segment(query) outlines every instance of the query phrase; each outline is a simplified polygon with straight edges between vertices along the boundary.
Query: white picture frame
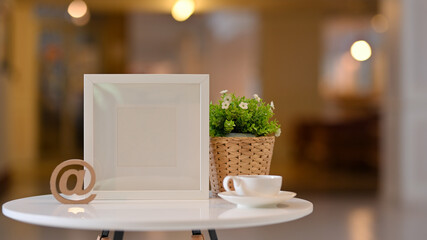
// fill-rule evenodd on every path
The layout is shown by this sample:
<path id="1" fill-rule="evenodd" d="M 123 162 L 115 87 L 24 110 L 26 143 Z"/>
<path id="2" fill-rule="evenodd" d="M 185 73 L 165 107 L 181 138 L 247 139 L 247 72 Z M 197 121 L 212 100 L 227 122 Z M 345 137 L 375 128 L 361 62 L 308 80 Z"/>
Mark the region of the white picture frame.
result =
<path id="1" fill-rule="evenodd" d="M 192 199 L 196 200 L 209 198 L 209 75 L 201 74 L 85 74 L 84 79 L 84 159 L 94 167 L 97 178 L 93 193 L 97 194 L 97 199 L 169 199 L 173 200 L 182 199 Z"/>

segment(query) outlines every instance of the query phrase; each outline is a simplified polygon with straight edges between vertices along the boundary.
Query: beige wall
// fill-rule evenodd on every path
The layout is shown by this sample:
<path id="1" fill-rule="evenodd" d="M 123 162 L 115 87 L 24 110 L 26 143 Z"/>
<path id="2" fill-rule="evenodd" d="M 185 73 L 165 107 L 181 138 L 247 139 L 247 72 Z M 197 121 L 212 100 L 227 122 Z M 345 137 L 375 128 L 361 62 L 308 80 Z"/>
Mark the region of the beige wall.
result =
<path id="1" fill-rule="evenodd" d="M 6 159 L 7 154 L 6 149 L 7 151 L 6 144 L 6 128 L 5 124 L 6 114 L 6 90 L 5 92 L 6 83 L 7 79 L 3 76 L 2 76 L 0 71 L 0 180 L 6 171 L 7 165 L 7 157 Z"/>
<path id="2" fill-rule="evenodd" d="M 319 66 L 321 46 L 320 33 L 321 16 L 312 12 L 304 14 L 300 12 L 296 13 L 270 12 L 265 12 L 262 18 L 262 64 L 261 73 L 263 84 L 263 96 L 266 101 L 274 100 L 276 108 L 277 118 L 282 126 L 282 136 L 277 138 L 274 153 L 272 165 L 273 172 L 276 171 L 281 174 L 286 170 L 286 164 L 293 159 L 292 153 L 293 149 L 294 134 L 293 129 L 297 121 L 304 117 L 315 117 L 320 115 L 322 108 L 322 100 L 319 95 L 318 88 Z M 299 46 L 306 46 L 303 49 Z"/>
<path id="3" fill-rule="evenodd" d="M 38 147 L 37 143 L 38 133 L 38 111 L 37 94 L 38 90 L 36 61 L 37 31 L 37 25 L 32 4 L 26 1 L 15 1 L 13 7 L 12 16 L 11 65 L 11 78 L 6 87 L 8 105 L 6 110 L 7 122 L 7 134 L 10 164 L 14 170 L 27 169 L 31 169 L 34 165 L 37 154 Z"/>
<path id="4" fill-rule="evenodd" d="M 6 131 L 5 121 L 6 115 L 6 84 L 8 80 L 7 77 L 7 71 L 4 67 L 4 63 L 7 59 L 7 44 L 6 40 L 7 34 L 6 36 L 7 31 L 6 22 L 9 12 L 5 8 L 3 4 L 4 0 L 0 0 L 0 180 L 6 171 L 7 166 L 6 161 L 6 135 L 5 131 Z"/>

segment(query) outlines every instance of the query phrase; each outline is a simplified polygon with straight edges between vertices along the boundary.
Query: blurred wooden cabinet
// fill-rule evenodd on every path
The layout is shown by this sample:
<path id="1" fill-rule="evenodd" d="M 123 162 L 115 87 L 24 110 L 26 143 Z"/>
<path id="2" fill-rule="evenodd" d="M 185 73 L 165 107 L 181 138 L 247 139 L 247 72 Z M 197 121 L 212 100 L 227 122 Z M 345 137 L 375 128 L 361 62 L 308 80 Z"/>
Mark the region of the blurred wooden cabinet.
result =
<path id="1" fill-rule="evenodd" d="M 329 166 L 352 168 L 372 168 L 377 169 L 378 165 L 379 151 L 379 119 L 376 115 L 374 116 L 363 117 L 348 119 L 331 120 L 323 119 L 309 120 L 303 121 L 298 124 L 296 138 L 297 160 L 313 162 Z"/>

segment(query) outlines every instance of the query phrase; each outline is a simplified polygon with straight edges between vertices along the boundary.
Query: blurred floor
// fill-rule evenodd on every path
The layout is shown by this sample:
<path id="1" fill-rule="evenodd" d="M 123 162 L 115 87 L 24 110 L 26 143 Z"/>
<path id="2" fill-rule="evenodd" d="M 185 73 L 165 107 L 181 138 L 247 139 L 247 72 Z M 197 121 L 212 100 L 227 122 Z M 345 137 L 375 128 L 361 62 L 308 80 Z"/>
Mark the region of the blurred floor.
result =
<path id="1" fill-rule="evenodd" d="M 309 216 L 299 220 L 291 222 L 261 227 L 239 229 L 217 230 L 219 239 L 223 240 L 232 239 L 285 239 L 289 240 L 298 239 L 305 239 L 328 240 L 333 239 L 366 240 L 385 239 L 389 240 L 412 239 L 425 239 L 427 232 L 425 225 L 427 221 L 427 206 L 416 206 L 399 207 L 389 202 L 380 201 L 374 192 L 368 191 L 346 192 L 344 193 L 318 191 L 314 192 L 298 192 L 298 197 L 314 202 L 314 212 Z M 64 240 L 87 239 L 95 240 L 99 232 L 40 227 L 14 221 L 1 215 L 0 220 L 0 239 L 23 239 L 27 240 L 58 239 Z M 17 198 L 48 193 L 48 175 L 54 167 L 53 163 L 45 162 L 41 168 L 46 169 L 45 173 L 22 173 L 12 179 L 12 184 L 0 197 L 1 203 Z M 161 240 L 166 239 L 190 239 L 190 231 L 182 231 L 178 232 L 126 232 L 124 240 L 139 239 Z M 204 231 L 205 236 L 209 235 Z"/>

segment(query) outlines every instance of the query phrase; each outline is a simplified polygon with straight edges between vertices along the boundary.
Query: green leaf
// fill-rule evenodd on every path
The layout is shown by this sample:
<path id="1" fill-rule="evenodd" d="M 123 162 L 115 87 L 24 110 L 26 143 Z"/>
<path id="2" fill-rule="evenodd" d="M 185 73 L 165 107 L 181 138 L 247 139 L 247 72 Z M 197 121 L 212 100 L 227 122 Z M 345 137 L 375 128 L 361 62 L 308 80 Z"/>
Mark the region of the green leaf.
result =
<path id="1" fill-rule="evenodd" d="M 252 98 L 248 99 L 245 97 L 238 97 L 231 93 L 223 94 L 217 104 L 210 104 L 210 108 L 209 117 L 210 117 L 209 128 L 210 136 L 223 136 L 231 132 L 240 133 L 250 133 L 258 136 L 262 136 L 274 134 L 280 127 L 277 120 L 272 119 L 274 113 L 269 104 L 265 103 L 261 98 L 259 102 L 257 100 Z M 222 108 L 223 101 L 230 100 L 227 110 Z M 248 109 L 242 109 L 239 104 L 243 102 L 248 103 Z"/>

